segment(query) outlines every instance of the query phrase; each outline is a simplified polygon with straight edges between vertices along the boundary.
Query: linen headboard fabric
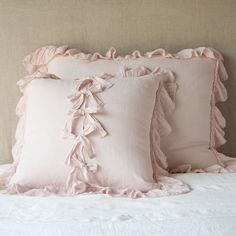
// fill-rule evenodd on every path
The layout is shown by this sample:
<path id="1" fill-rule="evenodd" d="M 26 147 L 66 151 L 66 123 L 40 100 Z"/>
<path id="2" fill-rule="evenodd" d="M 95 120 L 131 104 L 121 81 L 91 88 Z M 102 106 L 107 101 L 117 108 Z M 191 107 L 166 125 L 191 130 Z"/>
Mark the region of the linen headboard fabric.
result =
<path id="1" fill-rule="evenodd" d="M 89 0 L 43 0 L 39 1 L 33 0 L 10 0 L 0 0 L 0 48 L 1 52 L 0 59 L 0 106 L 1 110 L 0 127 L 0 163 L 11 162 L 11 148 L 15 141 L 14 136 L 17 118 L 15 114 L 15 106 L 20 96 L 15 82 L 26 74 L 21 62 L 25 56 L 44 45 L 69 45 L 87 52 L 93 52 L 97 51 L 104 53 L 112 46 L 116 48 L 120 54 L 127 54 L 137 49 L 142 52 L 151 51 L 156 48 L 163 48 L 173 53 L 185 48 L 193 48 L 201 46 L 206 46 L 219 49 L 223 53 L 225 60 L 225 65 L 229 75 L 229 79 L 226 84 L 229 98 L 226 103 L 220 105 L 220 109 L 227 120 L 226 137 L 228 141 L 220 150 L 230 156 L 236 156 L 236 109 L 236 29 L 235 25 L 236 17 L 236 0 L 181 0 L 177 1 L 173 0 Z"/>

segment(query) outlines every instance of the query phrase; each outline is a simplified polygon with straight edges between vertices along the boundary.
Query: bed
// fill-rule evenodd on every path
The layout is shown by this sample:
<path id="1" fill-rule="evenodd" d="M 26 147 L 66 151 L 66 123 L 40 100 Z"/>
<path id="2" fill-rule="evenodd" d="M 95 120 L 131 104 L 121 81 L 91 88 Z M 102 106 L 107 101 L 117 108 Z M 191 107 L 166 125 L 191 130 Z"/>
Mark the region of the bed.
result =
<path id="1" fill-rule="evenodd" d="M 207 236 L 212 235 L 224 235 L 231 236 L 235 235 L 236 227 L 236 174 L 208 174 L 204 173 L 200 174 L 188 173 L 190 174 L 177 174 L 174 176 L 188 183 L 192 187 L 192 192 L 182 195 L 169 197 L 155 198 L 143 198 L 134 200 L 126 198 L 114 198 L 104 195 L 83 195 L 76 197 L 61 197 L 57 196 L 43 197 L 34 197 L 19 195 L 0 195 L 0 234 L 10 236 L 49 236 L 53 235 L 62 236 L 71 236 L 84 235 L 88 236 L 101 235 L 156 235 L 160 236 L 175 235 Z M 7 165 L 2 165 L 1 170 L 7 167 Z"/>

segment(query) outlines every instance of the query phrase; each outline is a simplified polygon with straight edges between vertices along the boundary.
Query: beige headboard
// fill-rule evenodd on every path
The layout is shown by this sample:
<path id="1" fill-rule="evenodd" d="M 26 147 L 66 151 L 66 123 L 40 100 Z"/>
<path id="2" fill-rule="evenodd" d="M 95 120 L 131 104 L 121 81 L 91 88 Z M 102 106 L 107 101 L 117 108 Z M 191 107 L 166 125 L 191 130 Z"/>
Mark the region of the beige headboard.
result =
<path id="1" fill-rule="evenodd" d="M 0 130 L 0 163 L 11 161 L 11 147 L 14 142 L 14 134 L 16 125 L 15 106 L 20 96 L 15 82 L 22 77 L 25 72 L 21 62 L 25 55 L 44 45 L 60 45 L 64 44 L 84 50 L 92 52 L 96 51 L 105 52 L 110 46 L 114 46 L 122 54 L 138 49 L 144 52 L 155 48 L 162 47 L 172 52 L 185 48 L 201 46 L 215 47 L 221 51 L 225 57 L 225 63 L 230 77 L 226 85 L 229 92 L 229 100 L 220 107 L 227 119 L 228 127 L 226 131 L 228 143 L 221 148 L 227 154 L 236 156 L 236 0 L 230 0 L 0 0 Z"/>

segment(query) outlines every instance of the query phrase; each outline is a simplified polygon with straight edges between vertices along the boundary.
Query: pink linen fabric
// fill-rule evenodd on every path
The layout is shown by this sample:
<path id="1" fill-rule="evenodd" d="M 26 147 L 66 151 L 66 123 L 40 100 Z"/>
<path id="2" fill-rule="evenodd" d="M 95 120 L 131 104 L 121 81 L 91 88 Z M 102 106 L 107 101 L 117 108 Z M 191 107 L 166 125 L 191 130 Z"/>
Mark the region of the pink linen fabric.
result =
<path id="1" fill-rule="evenodd" d="M 172 128 L 172 133 L 161 140 L 161 146 L 168 158 L 168 168 L 166 162 L 163 166 L 173 172 L 187 172 L 191 171 L 200 172 L 232 172 L 236 171 L 236 165 L 234 160 L 218 152 L 216 148 L 220 146 L 226 142 L 224 135 L 225 120 L 215 103 L 227 100 L 227 92 L 222 82 L 227 79 L 227 74 L 223 65 L 223 59 L 220 53 L 214 49 L 210 48 L 202 47 L 194 49 L 185 49 L 175 54 L 171 54 L 162 49 L 157 49 L 143 55 L 138 51 L 131 53 L 133 54 L 122 57 L 118 55 L 113 47 L 104 56 L 98 53 L 90 54 L 86 54 L 75 49 L 71 49 L 66 46 L 57 47 L 53 46 L 48 46 L 39 49 L 25 58 L 24 65 L 29 73 L 33 73 L 37 71 L 47 72 L 68 80 L 78 76 L 86 76 L 92 73 L 97 74 L 104 72 L 114 74 L 120 73 L 120 68 L 125 66 L 130 68 L 134 68 L 140 66 L 145 66 L 152 69 L 158 66 L 165 68 L 174 72 L 179 86 L 178 92 L 176 96 L 176 109 L 174 115 L 170 118 L 169 122 Z"/>
<path id="2" fill-rule="evenodd" d="M 163 85 L 167 83 L 174 83 L 170 73 L 162 72 L 158 69 L 152 71 L 145 68 L 134 70 L 125 68 L 120 76 L 115 77 L 107 74 L 100 76 L 90 76 L 67 81 L 59 79 L 57 76 L 41 72 L 37 72 L 26 77 L 18 83 L 24 95 L 17 108 L 17 112 L 20 118 L 16 134 L 17 142 L 14 149 L 14 162 L 10 168 L 2 174 L 0 186 L 1 192 L 13 194 L 42 195 L 48 195 L 54 193 L 64 195 L 76 195 L 84 193 L 103 193 L 115 196 L 125 196 L 133 198 L 142 197 L 155 197 L 172 195 L 189 192 L 189 187 L 182 182 L 153 172 L 153 167 L 159 165 L 152 159 L 150 138 L 153 115 L 161 122 L 162 132 L 166 134 L 170 132 L 168 123 L 164 121 L 163 105 L 161 100 L 173 101 Z M 157 115 L 154 111 L 157 103 L 160 107 Z M 144 76 L 131 76 L 126 73 L 133 74 L 137 73 Z M 158 153 L 162 153 L 159 145 L 157 149 Z"/>

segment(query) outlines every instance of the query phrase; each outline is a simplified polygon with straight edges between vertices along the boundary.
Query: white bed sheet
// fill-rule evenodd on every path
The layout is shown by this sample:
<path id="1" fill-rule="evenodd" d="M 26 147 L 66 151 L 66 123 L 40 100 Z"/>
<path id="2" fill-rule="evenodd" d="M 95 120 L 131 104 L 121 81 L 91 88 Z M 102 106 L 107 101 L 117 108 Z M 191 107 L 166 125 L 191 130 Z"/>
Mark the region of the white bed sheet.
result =
<path id="1" fill-rule="evenodd" d="M 83 195 L 76 197 L 59 197 L 55 196 L 47 197 L 34 197 L 15 195 L 0 195 L 0 236 L 91 236 L 98 236 L 102 235 L 109 236 L 117 235 L 127 236 L 144 235 L 170 236 L 183 236 L 188 235 L 195 236 L 236 236 L 236 174 L 180 174 L 175 176 L 179 179 L 186 181 L 194 189 L 190 193 L 183 195 L 151 199 L 138 199 L 134 200 L 125 198 L 114 198 L 102 195 Z"/>

